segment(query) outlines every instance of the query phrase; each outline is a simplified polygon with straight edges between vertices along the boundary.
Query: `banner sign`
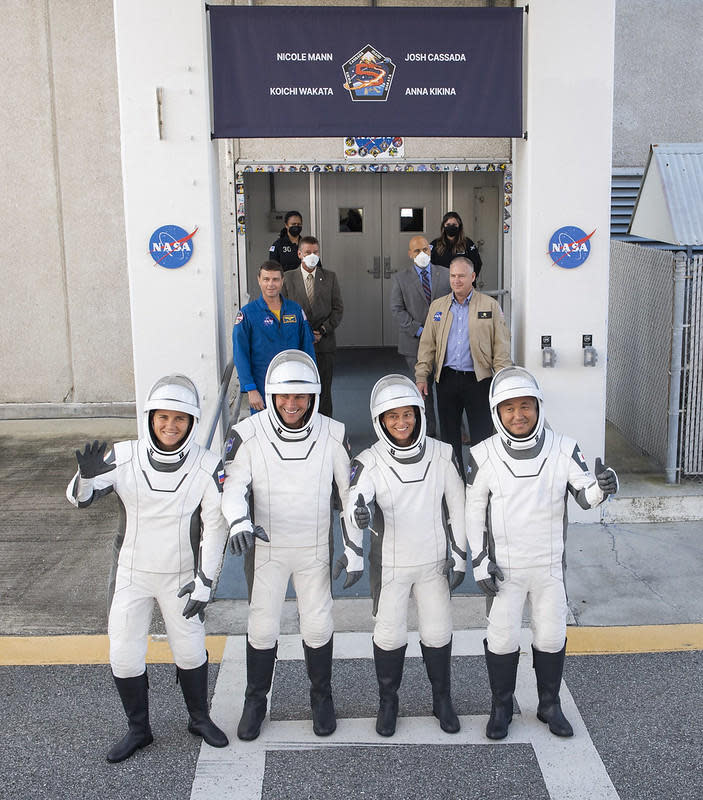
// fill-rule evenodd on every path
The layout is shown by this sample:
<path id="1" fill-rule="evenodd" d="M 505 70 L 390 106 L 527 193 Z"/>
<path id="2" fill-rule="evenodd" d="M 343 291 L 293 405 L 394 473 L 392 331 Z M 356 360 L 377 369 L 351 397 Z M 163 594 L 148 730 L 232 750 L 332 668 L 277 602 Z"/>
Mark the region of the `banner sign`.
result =
<path id="1" fill-rule="evenodd" d="M 522 137 L 522 8 L 445 8 L 278 6 L 209 6 L 215 138 L 377 136 Z"/>

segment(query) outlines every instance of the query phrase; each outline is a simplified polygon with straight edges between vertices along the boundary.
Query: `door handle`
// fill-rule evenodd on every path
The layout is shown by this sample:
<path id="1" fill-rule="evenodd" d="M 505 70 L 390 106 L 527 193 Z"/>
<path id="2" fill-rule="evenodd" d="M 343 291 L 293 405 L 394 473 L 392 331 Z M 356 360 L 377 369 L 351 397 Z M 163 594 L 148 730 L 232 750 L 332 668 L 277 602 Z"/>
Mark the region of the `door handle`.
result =
<path id="1" fill-rule="evenodd" d="M 373 260 L 373 269 L 366 269 L 367 273 L 373 275 L 374 279 L 380 279 L 380 257 L 376 256 Z"/>
<path id="2" fill-rule="evenodd" d="M 391 269 L 391 260 L 389 255 L 384 258 L 384 279 L 390 279 L 391 275 L 397 272 L 397 269 Z"/>

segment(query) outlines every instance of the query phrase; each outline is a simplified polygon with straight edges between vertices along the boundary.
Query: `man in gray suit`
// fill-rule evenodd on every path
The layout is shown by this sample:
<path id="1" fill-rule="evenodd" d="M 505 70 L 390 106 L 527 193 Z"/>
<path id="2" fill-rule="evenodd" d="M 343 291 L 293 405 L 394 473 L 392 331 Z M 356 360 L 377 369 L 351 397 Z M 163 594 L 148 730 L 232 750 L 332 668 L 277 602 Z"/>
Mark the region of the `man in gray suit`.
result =
<path id="1" fill-rule="evenodd" d="M 408 255 L 413 262 L 413 266 L 394 275 L 390 301 L 391 312 L 399 327 L 398 352 L 405 357 L 412 376 L 416 363 L 420 335 L 425 324 L 430 302 L 437 298 L 450 293 L 449 269 L 430 263 L 431 248 L 427 239 L 422 236 L 415 236 L 410 240 Z M 425 398 L 425 405 L 428 436 L 434 437 L 437 433 L 436 419 L 434 411 L 434 399 L 430 381 L 428 380 L 429 391 Z"/>
<path id="2" fill-rule="evenodd" d="M 321 382 L 321 393 L 319 407 L 319 413 L 332 417 L 332 404 L 331 389 L 336 349 L 335 328 L 342 322 L 343 306 L 340 289 L 335 273 L 322 267 L 319 256 L 319 242 L 313 235 L 300 238 L 298 256 L 301 261 L 299 268 L 287 271 L 284 276 L 284 282 L 281 294 L 295 301 L 303 308 L 313 332 L 315 354 Z"/>

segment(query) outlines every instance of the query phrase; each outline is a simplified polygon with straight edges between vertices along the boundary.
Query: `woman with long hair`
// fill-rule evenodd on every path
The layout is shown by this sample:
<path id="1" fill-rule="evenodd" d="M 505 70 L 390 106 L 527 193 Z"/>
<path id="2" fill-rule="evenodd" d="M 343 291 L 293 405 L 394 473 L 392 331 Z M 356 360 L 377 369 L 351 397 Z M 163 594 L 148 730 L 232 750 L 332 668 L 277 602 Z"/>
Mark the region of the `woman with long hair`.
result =
<path id="1" fill-rule="evenodd" d="M 299 211 L 291 210 L 286 213 L 284 219 L 284 226 L 281 230 L 279 238 L 271 245 L 269 252 L 269 258 L 280 263 L 284 271 L 295 269 L 301 265 L 298 256 L 298 252 L 303 220 Z"/>
<path id="2" fill-rule="evenodd" d="M 483 264 L 476 245 L 464 232 L 463 223 L 459 214 L 454 211 L 449 211 L 443 217 L 441 223 L 441 235 L 431 242 L 432 251 L 431 256 L 431 263 L 449 268 L 452 259 L 462 254 L 471 260 L 477 277 Z"/>

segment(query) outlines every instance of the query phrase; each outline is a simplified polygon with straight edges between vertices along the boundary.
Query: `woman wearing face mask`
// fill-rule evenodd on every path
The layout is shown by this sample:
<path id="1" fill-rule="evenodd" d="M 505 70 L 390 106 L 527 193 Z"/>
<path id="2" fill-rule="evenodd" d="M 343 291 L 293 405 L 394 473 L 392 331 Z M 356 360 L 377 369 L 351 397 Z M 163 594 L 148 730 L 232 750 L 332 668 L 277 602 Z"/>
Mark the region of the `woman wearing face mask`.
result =
<path id="1" fill-rule="evenodd" d="M 302 215 L 297 211 L 293 210 L 286 213 L 284 219 L 284 226 L 281 230 L 279 238 L 271 245 L 269 252 L 269 259 L 279 262 L 285 271 L 296 269 L 300 266 L 300 260 L 298 256 L 300 237 L 302 230 Z"/>
<path id="2" fill-rule="evenodd" d="M 477 278 L 478 277 L 482 264 L 478 249 L 473 241 L 465 235 L 461 218 L 457 212 L 449 211 L 443 216 L 441 224 L 441 235 L 431 242 L 432 251 L 431 258 L 433 264 L 449 267 L 451 261 L 455 256 L 464 255 L 472 261 Z"/>

